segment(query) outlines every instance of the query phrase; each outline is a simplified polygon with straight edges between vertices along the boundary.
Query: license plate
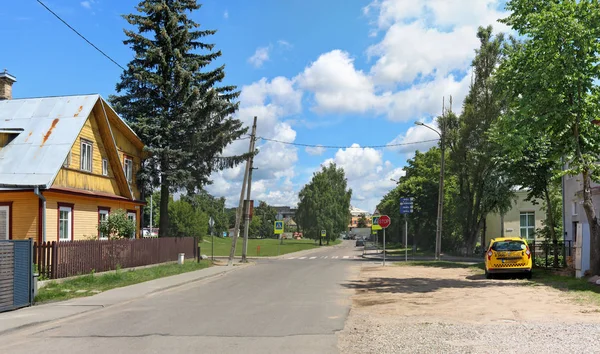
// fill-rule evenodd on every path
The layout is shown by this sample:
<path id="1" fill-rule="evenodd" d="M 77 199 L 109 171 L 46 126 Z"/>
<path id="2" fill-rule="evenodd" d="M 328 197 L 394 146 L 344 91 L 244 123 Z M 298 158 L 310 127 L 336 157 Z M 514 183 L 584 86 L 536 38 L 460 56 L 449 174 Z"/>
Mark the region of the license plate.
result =
<path id="1" fill-rule="evenodd" d="M 502 263 L 515 263 L 519 260 L 517 259 L 502 259 Z"/>

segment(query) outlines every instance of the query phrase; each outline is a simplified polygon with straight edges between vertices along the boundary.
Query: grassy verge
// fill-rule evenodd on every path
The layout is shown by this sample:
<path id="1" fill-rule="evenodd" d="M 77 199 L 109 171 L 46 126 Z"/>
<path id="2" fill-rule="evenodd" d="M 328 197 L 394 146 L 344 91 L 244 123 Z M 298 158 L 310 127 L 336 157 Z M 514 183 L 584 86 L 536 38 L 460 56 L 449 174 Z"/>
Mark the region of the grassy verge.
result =
<path id="1" fill-rule="evenodd" d="M 112 289 L 135 284 L 151 280 L 206 268 L 210 265 L 209 261 L 201 261 L 200 263 L 189 261 L 182 265 L 174 264 L 158 265 L 158 266 L 134 270 L 117 270 L 116 272 L 99 275 L 90 274 L 81 276 L 61 283 L 55 282 L 51 282 L 39 290 L 35 299 L 36 303 L 41 303 L 51 301 L 60 301 L 72 298 L 94 295 L 101 292 Z"/>
<path id="2" fill-rule="evenodd" d="M 435 256 L 434 252 L 422 250 L 417 250 L 414 254 L 412 248 L 393 248 L 387 249 L 386 247 L 386 255 L 396 256 L 401 256 L 405 255 L 405 252 L 408 251 L 408 255 L 411 256 L 418 256 L 422 257 L 431 256 Z"/>
<path id="3" fill-rule="evenodd" d="M 312 240 L 284 240 L 280 246 L 280 240 L 274 239 L 248 239 L 248 257 L 258 257 L 275 256 L 300 251 L 311 249 L 319 247 L 318 242 L 316 243 Z M 229 256 L 232 239 L 228 237 L 226 238 L 214 237 L 214 256 Z M 211 256 L 211 237 L 207 237 L 200 245 L 202 254 Z M 243 239 L 239 237 L 236 246 L 236 256 L 241 256 L 243 244 Z M 330 241 L 330 245 L 340 244 L 341 240 Z"/>
<path id="4" fill-rule="evenodd" d="M 531 281 L 532 285 L 545 285 L 566 292 L 576 300 L 586 304 L 592 303 L 600 307 L 600 286 L 589 283 L 584 279 L 561 275 L 557 275 L 552 270 L 538 269 L 534 269 L 533 273 L 533 277 Z"/>

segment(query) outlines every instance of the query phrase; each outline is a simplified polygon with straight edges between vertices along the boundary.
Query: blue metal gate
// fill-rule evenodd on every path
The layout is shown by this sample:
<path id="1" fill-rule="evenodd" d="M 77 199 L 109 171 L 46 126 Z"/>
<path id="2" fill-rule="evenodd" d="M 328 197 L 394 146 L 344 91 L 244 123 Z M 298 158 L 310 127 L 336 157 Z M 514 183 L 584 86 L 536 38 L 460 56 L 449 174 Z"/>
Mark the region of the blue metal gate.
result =
<path id="1" fill-rule="evenodd" d="M 22 307 L 29 306 L 33 301 L 33 291 L 32 286 L 33 280 L 32 267 L 33 263 L 32 240 L 0 240 L 0 312 L 11 310 Z"/>

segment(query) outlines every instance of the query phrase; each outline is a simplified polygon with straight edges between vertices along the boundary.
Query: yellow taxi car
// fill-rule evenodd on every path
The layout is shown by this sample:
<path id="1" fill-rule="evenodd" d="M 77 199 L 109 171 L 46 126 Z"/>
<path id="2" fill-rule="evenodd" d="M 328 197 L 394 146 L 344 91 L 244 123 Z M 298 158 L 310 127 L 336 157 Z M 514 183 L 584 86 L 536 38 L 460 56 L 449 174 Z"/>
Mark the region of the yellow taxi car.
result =
<path id="1" fill-rule="evenodd" d="M 532 273 L 532 255 L 526 240 L 518 237 L 507 237 L 503 238 L 496 238 L 491 240 L 485 255 L 485 274 L 487 279 L 491 279 L 496 274 L 502 273 L 503 274 L 509 273 L 524 274 L 527 279 L 531 279 Z"/>

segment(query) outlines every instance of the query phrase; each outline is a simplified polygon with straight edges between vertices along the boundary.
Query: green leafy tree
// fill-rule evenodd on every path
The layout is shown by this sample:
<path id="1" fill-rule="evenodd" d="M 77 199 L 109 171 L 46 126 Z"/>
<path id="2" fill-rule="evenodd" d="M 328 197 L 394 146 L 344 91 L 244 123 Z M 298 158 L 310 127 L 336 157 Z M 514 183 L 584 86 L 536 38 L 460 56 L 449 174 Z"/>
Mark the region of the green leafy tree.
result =
<path id="1" fill-rule="evenodd" d="M 214 61 L 221 56 L 221 52 L 214 49 L 215 45 L 205 41 L 215 34 L 215 30 L 199 30 L 200 25 L 191 18 L 201 6 L 194 0 L 144 0 L 137 5 L 137 12 L 123 16 L 133 28 L 124 30 L 127 37 L 124 43 L 133 49 L 135 56 L 121 76 L 121 81 L 116 88 L 120 96 L 110 97 L 114 107 L 128 122 L 145 143 L 150 156 L 144 163 L 137 177 L 141 183 L 160 187 L 160 236 L 169 236 L 169 194 L 182 188 L 192 191 L 210 183 L 209 177 L 212 172 L 227 167 L 232 167 L 243 161 L 246 156 L 217 158 L 225 147 L 247 131 L 239 120 L 232 118 L 239 106 L 235 101 L 239 94 L 235 87 L 220 85 L 225 76 L 224 66 L 214 66 Z"/>
<path id="2" fill-rule="evenodd" d="M 504 38 L 501 34 L 493 37 L 491 26 L 479 29 L 477 35 L 481 43 L 472 65 L 474 74 L 471 86 L 463 105 L 462 113 L 459 118 L 451 112 L 444 114 L 438 125 L 443 128 L 450 151 L 449 172 L 457 177 L 458 195 L 456 202 L 456 216 L 461 223 L 461 230 L 467 253 L 472 255 L 485 219 L 488 213 L 495 212 L 502 214 L 510 209 L 513 196 L 510 183 L 493 160 L 493 144 L 488 135 L 488 131 L 501 114 L 503 107 L 503 103 L 494 76 L 497 67 L 500 63 Z"/>
<path id="3" fill-rule="evenodd" d="M 365 214 L 361 214 L 357 222 L 357 227 L 360 228 L 364 228 L 368 227 L 368 221 Z"/>
<path id="4" fill-rule="evenodd" d="M 407 161 L 407 165 L 404 167 L 405 175 L 400 177 L 398 185 L 383 197 L 377 208 L 381 213 L 390 216 L 392 220 L 386 236 L 390 237 L 390 241 L 402 243 L 404 239 L 404 218 L 408 217 L 409 235 L 409 242 L 415 244 L 421 249 L 434 251 L 435 247 L 435 236 L 437 216 L 437 208 L 439 189 L 439 179 L 441 163 L 441 150 L 436 146 L 423 153 L 416 150 L 415 156 Z M 462 244 L 462 238 L 458 228 L 457 219 L 453 216 L 455 212 L 454 207 L 456 195 L 456 177 L 450 174 L 445 175 L 444 211 L 442 243 L 442 249 L 446 251 L 457 250 Z M 413 213 L 407 216 L 399 215 L 400 205 L 400 198 L 406 198 L 413 197 Z"/>
<path id="5" fill-rule="evenodd" d="M 264 201 L 259 201 L 258 206 L 254 210 L 254 218 L 256 218 L 261 222 L 256 232 L 258 236 L 265 237 L 269 237 L 273 235 L 274 223 L 275 219 L 276 221 L 277 210 L 270 206 Z"/>
<path id="6" fill-rule="evenodd" d="M 556 188 L 556 178 L 561 172 L 561 161 L 557 154 L 556 147 L 548 136 L 539 134 L 527 126 L 529 118 L 520 116 L 519 105 L 521 100 L 512 96 L 512 92 L 506 92 L 506 98 L 509 107 L 492 128 L 490 134 L 496 145 L 494 149 L 497 155 L 494 159 L 512 184 L 526 187 L 528 191 L 527 200 L 536 203 L 536 200 L 544 200 L 546 215 L 543 229 L 546 238 L 554 244 L 554 266 L 558 268 L 559 258 L 558 241 L 562 233 L 562 216 L 557 216 L 555 212 L 562 204 L 562 198 L 556 199 L 553 192 Z"/>
<path id="7" fill-rule="evenodd" d="M 189 203 L 197 210 L 205 214 L 209 217 L 212 217 L 214 221 L 214 231 L 216 236 L 222 235 L 222 231 L 227 231 L 229 227 L 229 220 L 228 216 L 225 212 L 225 198 L 216 198 L 204 190 L 201 190 L 196 193 L 191 193 L 182 197 L 182 199 Z"/>
<path id="8" fill-rule="evenodd" d="M 98 227 L 99 232 L 103 235 L 107 235 L 108 239 L 117 239 L 130 238 L 135 235 L 136 227 L 135 223 L 127 217 L 127 212 L 122 209 L 118 209 L 113 211 L 108 215 L 107 220 L 100 223 Z"/>
<path id="9" fill-rule="evenodd" d="M 556 154 L 565 159 L 569 166 L 567 170 L 555 173 L 559 176 L 563 174 L 582 175 L 583 186 L 582 191 L 583 205 L 590 228 L 590 269 L 593 274 L 600 274 L 600 225 L 592 197 L 591 181 L 598 181 L 598 157 L 600 153 L 599 127 L 595 124 L 600 112 L 600 99 L 598 83 L 600 72 L 598 61 L 600 53 L 600 21 L 600 2 L 593 0 L 537 1 L 533 7 L 529 0 L 509 0 L 505 6 L 512 13 L 503 21 L 525 39 L 522 44 L 510 51 L 500 70 L 507 91 L 512 91 L 514 101 L 519 102 L 513 107 L 530 130 L 548 137 L 556 150 Z"/>
<path id="10" fill-rule="evenodd" d="M 349 210 L 352 190 L 347 188 L 347 180 L 343 169 L 338 167 L 332 162 L 328 167 L 322 167 L 322 170 L 314 174 L 312 180 L 302 188 L 299 194 L 299 200 L 298 209 L 296 213 L 296 221 L 306 236 L 313 239 L 319 239 L 319 243 L 322 244 L 322 239 L 319 232 L 324 229 L 327 233 L 326 240 L 328 244 L 331 239 L 335 239 L 341 232 L 346 231 L 350 214 Z"/>
<path id="11" fill-rule="evenodd" d="M 198 237 L 203 238 L 207 235 L 208 225 L 208 218 L 207 214 L 195 209 L 191 204 L 184 200 L 180 199 L 171 203 L 169 207 L 169 219 L 171 224 L 170 233 L 171 236 L 180 237 Z"/>

